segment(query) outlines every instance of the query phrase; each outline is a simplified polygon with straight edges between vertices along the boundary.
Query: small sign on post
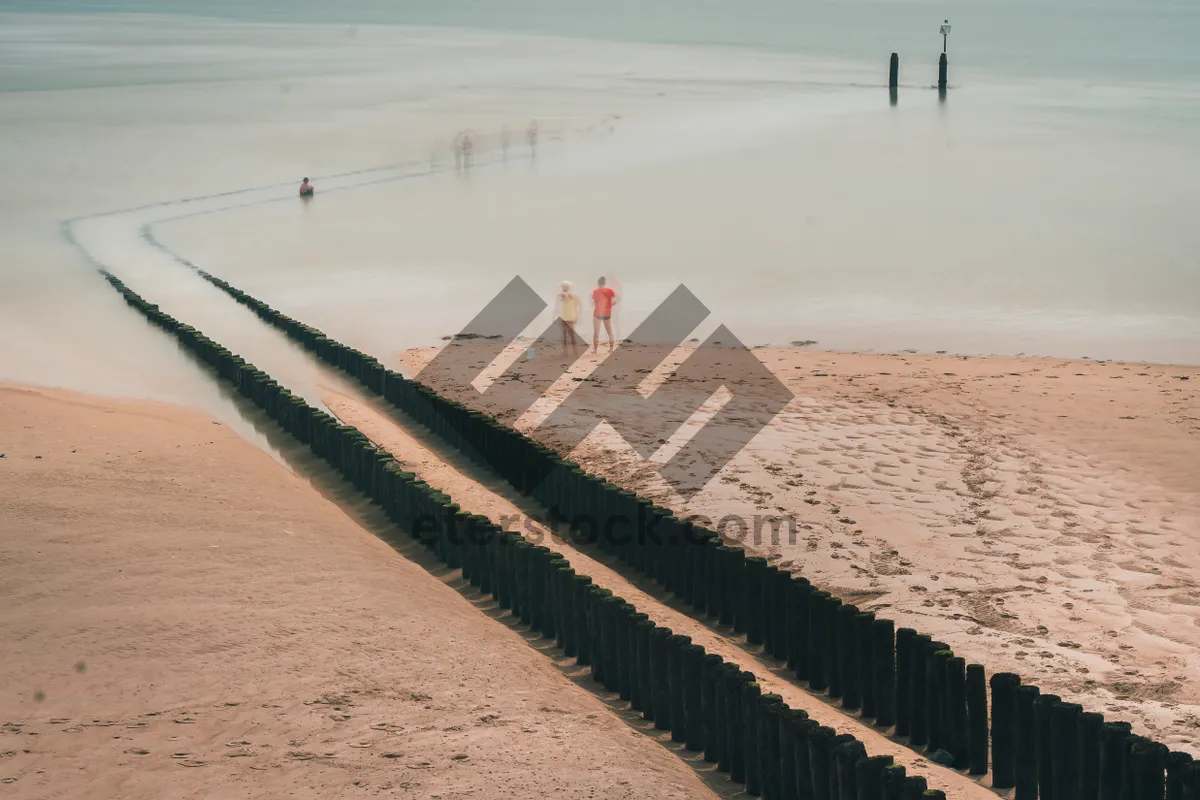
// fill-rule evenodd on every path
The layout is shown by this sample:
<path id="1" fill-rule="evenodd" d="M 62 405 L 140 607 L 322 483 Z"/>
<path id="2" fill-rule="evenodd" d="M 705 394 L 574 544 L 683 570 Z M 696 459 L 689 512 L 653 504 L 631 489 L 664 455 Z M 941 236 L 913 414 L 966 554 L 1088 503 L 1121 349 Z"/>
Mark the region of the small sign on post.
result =
<path id="1" fill-rule="evenodd" d="M 947 53 L 947 39 L 952 27 L 946 19 L 940 27 L 940 32 L 943 37 L 943 54 Z"/>

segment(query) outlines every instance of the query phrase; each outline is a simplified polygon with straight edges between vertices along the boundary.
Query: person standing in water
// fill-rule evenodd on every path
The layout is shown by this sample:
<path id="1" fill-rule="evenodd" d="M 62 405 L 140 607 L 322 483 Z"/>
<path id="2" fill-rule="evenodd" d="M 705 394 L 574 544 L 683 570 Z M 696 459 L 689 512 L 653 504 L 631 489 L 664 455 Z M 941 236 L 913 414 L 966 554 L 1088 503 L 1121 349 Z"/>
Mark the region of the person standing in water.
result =
<path id="1" fill-rule="evenodd" d="M 527 137 L 529 145 L 531 159 L 536 158 L 538 137 L 538 124 L 535 119 L 529 123 L 527 130 Z"/>
<path id="2" fill-rule="evenodd" d="M 597 353 L 601 324 L 602 322 L 608 337 L 609 352 L 612 352 L 614 345 L 614 338 L 611 320 L 613 308 L 616 298 L 615 292 L 606 286 L 606 280 L 603 276 L 598 279 L 596 288 L 592 293 L 594 331 L 593 340 L 593 353 Z"/>
<path id="3" fill-rule="evenodd" d="M 469 133 L 464 133 L 462 141 L 463 159 L 463 170 L 468 172 L 471 166 L 471 161 L 473 148 L 473 144 Z"/>
<path id="4" fill-rule="evenodd" d="M 305 177 L 300 187 L 299 192 L 299 197 L 312 197 L 314 194 L 314 186 L 309 182 L 309 178 Z"/>
<path id="5" fill-rule="evenodd" d="M 578 355 L 577 341 L 574 332 L 574 326 L 578 322 L 581 303 L 580 298 L 573 292 L 571 282 L 563 281 L 561 285 L 561 289 L 557 296 L 557 310 L 562 333 L 563 355 L 567 354 L 569 344 L 572 354 Z"/>

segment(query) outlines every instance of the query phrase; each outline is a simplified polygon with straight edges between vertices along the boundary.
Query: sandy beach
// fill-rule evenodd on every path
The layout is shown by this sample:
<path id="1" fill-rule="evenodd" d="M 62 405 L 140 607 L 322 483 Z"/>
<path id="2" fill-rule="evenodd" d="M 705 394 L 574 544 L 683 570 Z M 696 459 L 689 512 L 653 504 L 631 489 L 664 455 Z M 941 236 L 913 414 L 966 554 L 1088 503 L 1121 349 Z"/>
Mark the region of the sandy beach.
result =
<path id="1" fill-rule="evenodd" d="M 552 417 L 574 388 L 613 390 L 590 375 L 601 359 L 585 354 L 529 408 L 513 409 L 470 390 L 458 395 L 617 482 L 701 522 L 862 608 L 934 635 L 991 672 L 1006 671 L 1200 758 L 1200 366 L 1200 338 L 1200 228 L 1193 219 L 1200 164 L 1200 13 L 1175 2 L 1149 12 L 1136 3 L 966 4 L 955 11 L 949 98 L 934 91 L 941 10 L 863 0 L 700 4 L 663 0 L 620 14 L 584 0 L 446 0 L 242 3 L 48 0 L 36 10 L 0 1 L 0 164 L 6 177 L 0 219 L 6 257 L 0 265 L 0 798 L 700 797 L 741 790 L 637 721 L 568 660 L 405 542 L 395 542 L 373 509 L 235 399 L 170 338 L 149 327 L 95 274 L 98 268 L 360 430 L 465 508 L 540 536 L 653 619 L 758 674 L 764 687 L 960 799 L 993 797 L 985 784 L 940 767 L 771 671 L 776 665 L 524 518 L 512 489 L 386 409 L 190 270 L 195 266 L 411 376 L 516 275 L 546 301 L 568 279 L 585 300 L 599 274 L 619 288 L 618 336 L 627 335 L 682 283 L 712 311 L 689 337 L 729 325 L 795 396 L 728 464 L 718 451 L 753 425 L 751 408 L 694 456 L 722 467 L 703 491 L 684 500 L 605 422 L 578 446 L 577 430 L 604 416 L 654 433 L 662 421 L 631 391 Z M 725 401 L 712 398 L 677 431 L 663 430 L 653 462 L 668 461 Z M 645 396 L 689 355 L 686 344 L 660 367 L 633 370 Z M 481 390 L 530 344 L 478 360 Z M 892 51 L 902 60 L 896 102 L 884 84 Z M 534 363 L 557 377 L 556 348 L 538 345 Z M 529 337 L 555 323 L 548 308 L 524 329 Z M 311 203 L 295 197 L 303 175 L 318 186 Z M 731 379 L 742 400 L 763 399 Z"/>
<path id="2" fill-rule="evenodd" d="M 343 511 L 302 478 L 206 415 L 175 407 L 9 385 L 1 389 L 3 444 L 5 630 L 2 773 L 19 797 L 52 797 L 88 788 L 105 796 L 156 796 L 168 786 L 188 797 L 247 796 L 414 793 L 503 797 L 533 791 L 575 796 L 702 796 L 711 792 L 684 762 L 624 722 L 511 630 L 481 614 L 458 592 L 373 536 L 371 511 L 339 497 Z M 743 542 L 866 607 L 943 637 L 956 651 L 1124 720 L 1179 749 L 1197 752 L 1198 730 L 1196 523 L 1200 518 L 1200 417 L 1194 368 L 1084 361 L 828 353 L 799 348 L 755 350 L 798 395 L 792 406 L 684 510 L 711 517 L 794 514 L 798 535 Z M 520 514 L 501 486 L 478 483 L 371 406 L 328 384 L 324 402 L 476 512 L 498 519 Z M 973 796 L 975 788 L 767 673 L 765 686 L 949 790 Z M 586 555 L 572 551 L 571 561 L 713 651 L 750 664 L 752 658 L 702 626 L 662 606 Z M 583 463 L 671 503 L 670 494 L 603 431 L 580 448 Z M 410 370 L 429 354 L 403 353 Z"/>
<path id="3" fill-rule="evenodd" d="M 993 670 L 1018 672 L 1025 680 L 1119 720 L 1178 749 L 1200 754 L 1200 479 L 1200 368 L 1127 363 L 917 354 L 838 354 L 793 347 L 754 350 L 797 396 L 789 406 L 698 495 L 685 504 L 604 424 L 575 451 L 581 463 L 684 513 L 700 515 L 715 523 L 730 515 L 722 531 L 867 610 L 878 611 L 949 642 L 956 652 Z M 547 394 L 558 397 L 597 362 L 588 354 Z M 783 521 L 774 540 L 766 523 L 757 538 L 750 531 L 755 515 L 795 519 L 795 532 Z M 534 410 L 517 423 L 551 445 L 562 431 L 531 427 L 546 416 Z M 430 357 L 428 350 L 399 354 L 397 363 L 414 372 Z M 617 406 L 623 415 L 637 414 L 635 402 Z"/>
<path id="4" fill-rule="evenodd" d="M 556 535 L 547 526 L 524 515 L 523 504 L 503 481 L 482 475 L 477 467 L 444 453 L 439 454 L 418 431 L 415 435 L 396 423 L 386 408 L 376 407 L 331 391 L 325 400 L 340 420 L 351 424 L 393 453 L 400 453 L 405 468 L 454 498 L 467 511 L 487 517 L 510 529 L 521 530 L 526 539 L 563 553 L 576 568 L 593 578 L 593 582 L 628 600 L 657 624 L 687 636 L 706 650 L 755 673 L 763 691 L 781 696 L 790 707 L 804 710 L 811 718 L 839 732 L 855 736 L 874 755 L 890 756 L 910 774 L 925 778 L 930 788 L 943 790 L 950 796 L 983 800 L 991 795 L 982 784 L 933 764 L 930 760 L 895 742 L 869 724 L 850 717 L 777 672 L 772 663 L 726 634 L 664 602 L 660 594 L 642 583 L 634 581 L 570 541 Z M 738 788 L 721 775 L 713 775 L 717 786 L 734 792 Z"/>
<path id="5" fill-rule="evenodd" d="M 371 510 L 350 505 L 344 512 L 310 484 L 203 413 L 161 404 L 100 399 L 64 392 L 5 385 L 0 386 L 0 681 L 0 792 L 6 797 L 310 798 L 391 796 L 446 797 L 704 797 L 712 794 L 684 761 L 613 715 L 602 700 L 577 686 L 516 631 L 484 615 L 465 596 L 371 534 Z"/>

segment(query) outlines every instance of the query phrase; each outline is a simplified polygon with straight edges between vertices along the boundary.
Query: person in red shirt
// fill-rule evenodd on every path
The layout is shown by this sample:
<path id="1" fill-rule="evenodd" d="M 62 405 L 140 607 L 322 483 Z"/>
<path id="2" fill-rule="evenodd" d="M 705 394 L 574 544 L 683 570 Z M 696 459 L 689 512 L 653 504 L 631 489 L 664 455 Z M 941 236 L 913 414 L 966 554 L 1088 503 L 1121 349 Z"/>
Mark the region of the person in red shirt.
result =
<path id="1" fill-rule="evenodd" d="M 613 306 L 616 301 L 616 296 L 614 291 L 606 286 L 606 280 L 603 276 L 597 280 L 597 286 L 592 293 L 594 331 L 593 342 L 593 353 L 597 353 L 601 324 L 602 322 L 608 337 L 609 351 L 613 351 L 614 339 L 611 321 Z"/>

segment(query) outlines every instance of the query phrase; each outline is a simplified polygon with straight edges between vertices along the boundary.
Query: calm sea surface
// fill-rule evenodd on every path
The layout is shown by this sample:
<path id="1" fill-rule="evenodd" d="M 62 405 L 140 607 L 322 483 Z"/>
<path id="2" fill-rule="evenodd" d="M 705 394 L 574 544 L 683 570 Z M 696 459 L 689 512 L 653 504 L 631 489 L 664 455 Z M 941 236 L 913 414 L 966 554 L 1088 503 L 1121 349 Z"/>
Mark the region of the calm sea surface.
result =
<path id="1" fill-rule="evenodd" d="M 275 341 L 179 268 L 190 260 L 381 356 L 455 332 L 515 274 L 549 297 L 562 278 L 586 288 L 601 274 L 621 285 L 628 328 L 682 282 L 748 344 L 813 340 L 831 348 L 1037 354 L 1200 363 L 1200 48 L 1200 6 L 1165 2 L 930 2 L 648 0 L 590 3 L 573 0 L 345 0 L 0 2 L 0 378 L 216 404 L 203 376 L 128 312 L 91 270 L 102 263 L 170 311 L 280 370 L 304 369 Z M 950 17 L 951 90 L 943 103 L 932 89 L 943 18 Z M 464 130 L 478 143 L 470 175 L 455 174 L 449 142 Z M 894 107 L 884 87 L 889 54 L 900 53 L 902 87 Z M 294 185 L 307 174 L 319 185 L 315 203 L 297 203 Z M 525 140 L 532 119 L 541 131 L 535 155 Z"/>

